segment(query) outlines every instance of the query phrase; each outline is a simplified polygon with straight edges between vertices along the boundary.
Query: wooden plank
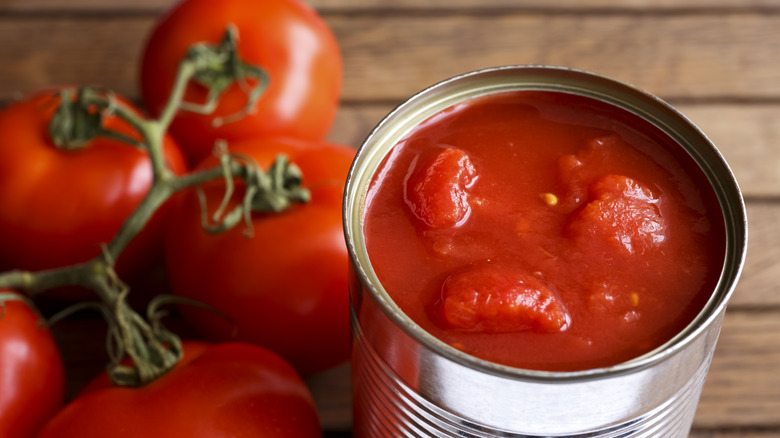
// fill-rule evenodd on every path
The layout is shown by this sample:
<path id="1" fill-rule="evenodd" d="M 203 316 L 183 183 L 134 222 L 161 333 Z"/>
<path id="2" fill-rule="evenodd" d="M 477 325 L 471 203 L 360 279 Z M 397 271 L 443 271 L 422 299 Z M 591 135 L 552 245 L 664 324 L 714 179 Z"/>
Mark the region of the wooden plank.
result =
<path id="1" fill-rule="evenodd" d="M 527 9 L 539 8 L 552 11 L 569 9 L 596 10 L 602 9 L 630 11 L 635 10 L 682 10 L 686 11 L 758 8 L 771 8 L 780 7 L 780 2 L 776 0 L 689 0 L 682 2 L 675 0 L 635 0 L 628 2 L 624 0 L 559 0 L 552 2 L 545 0 L 526 0 L 520 4 L 515 0 L 398 0 L 391 2 L 384 0 L 308 0 L 307 3 L 318 10 L 331 11 L 381 11 L 385 12 L 402 11 L 450 11 L 479 9 L 485 11 L 491 11 L 522 8 Z M 170 6 L 175 0 L 6 0 L 0 3 L 0 11 L 98 11 L 127 10 L 149 10 L 160 11 Z"/>
<path id="2" fill-rule="evenodd" d="M 23 93 L 54 85 L 91 85 L 108 87 L 125 96 L 132 98 L 137 96 L 137 73 L 143 41 L 154 22 L 148 18 L 28 19 L 0 19 L 0 59 L 5 60 L 0 66 L 0 98 L 5 99 L 17 97 Z"/>
<path id="3" fill-rule="evenodd" d="M 546 0 L 525 0 L 521 2 L 514 0 L 398 0 L 391 2 L 384 0 L 309 0 L 309 4 L 318 9 L 333 10 L 344 9 L 379 10 L 391 11 L 396 10 L 441 10 L 476 9 L 489 11 L 511 9 L 531 9 L 538 8 L 551 11 L 571 9 L 584 10 L 597 10 L 604 9 L 625 11 L 638 10 L 646 11 L 661 10 L 683 10 L 687 11 L 729 9 L 734 8 L 771 8 L 780 6 L 780 1 L 774 0 L 689 0 L 682 2 L 674 0 L 557 0 L 553 2 Z"/>
<path id="4" fill-rule="evenodd" d="M 701 104 L 695 105 L 680 104 L 676 107 L 701 129 L 720 150 L 732 169 L 744 194 L 750 197 L 780 197 L 780 154 L 780 105 Z"/>
<path id="5" fill-rule="evenodd" d="M 307 376 L 306 381 L 314 399 L 323 427 L 328 430 L 350 430 L 352 423 L 352 415 L 351 368 L 350 363 L 343 365 L 316 375 Z"/>
<path id="6" fill-rule="evenodd" d="M 695 426 L 708 428 L 741 426 L 746 427 L 771 427 L 780 428 L 780 357 L 780 315 L 779 311 L 751 312 L 727 311 L 721 335 L 695 418 Z"/>
<path id="7" fill-rule="evenodd" d="M 736 435 L 714 433 L 714 429 L 742 427 L 768 428 L 773 427 L 780 429 L 780 371 L 780 310 L 761 312 L 728 309 L 721 334 L 693 426 L 704 431 L 693 435 L 702 438 L 729 438 Z M 64 321 L 53 329 L 66 360 L 69 378 L 69 393 L 72 397 L 92 376 L 101 371 L 106 361 L 103 346 L 104 322 L 93 318 L 76 318 Z M 351 422 L 351 400 L 350 367 L 345 365 L 326 372 L 308 377 L 307 382 L 312 392 L 324 427 L 328 430 L 349 430 Z"/>
<path id="8" fill-rule="evenodd" d="M 769 15 L 687 16 L 650 17 L 642 16 L 563 16 L 511 14 L 497 17 L 445 16 L 437 19 L 412 17 L 396 18 L 375 18 L 335 17 L 330 21 L 345 53 L 345 98 L 362 100 L 375 99 L 397 99 L 442 79 L 471 70 L 505 64 L 544 64 L 561 65 L 594 71 L 626 81 L 666 98 L 705 98 L 722 97 L 748 99 L 768 99 L 780 96 L 780 84 L 773 63 L 780 61 L 780 16 Z"/>
<path id="9" fill-rule="evenodd" d="M 383 100 L 397 101 L 428 85 L 459 73 L 494 65 L 532 63 L 563 65 L 595 71 L 630 82 L 665 98 L 712 98 L 769 100 L 780 99 L 780 84 L 776 73 L 780 67 L 780 15 L 768 14 L 691 15 L 649 16 L 642 15 L 504 14 L 493 16 L 471 15 L 397 16 L 352 16 L 332 15 L 327 18 L 342 47 L 345 68 L 343 98 L 349 101 Z M 17 92 L 59 83 L 102 84 L 130 97 L 135 97 L 137 62 L 143 41 L 153 21 L 153 17 L 82 17 L 66 15 L 60 18 L 0 17 L 0 58 L 7 60 L 0 68 L 0 99 L 5 99 Z"/>
<path id="10" fill-rule="evenodd" d="M 733 296 L 730 304 L 735 307 L 742 307 L 763 308 L 772 307 L 776 309 L 780 306 L 780 294 L 776 291 L 780 290 L 780 235 L 780 204 L 776 202 L 747 202 L 748 223 L 748 248 L 745 266 L 741 279 Z"/>
<path id="11" fill-rule="evenodd" d="M 761 431 L 737 429 L 738 430 L 711 430 L 693 429 L 690 435 L 690 438 L 777 438 L 780 434 L 780 430 L 776 429 L 769 429 Z M 336 438 L 338 435 L 332 437 Z"/>
<path id="12" fill-rule="evenodd" d="M 151 13 L 160 13 L 174 4 L 177 0 L 64 0 L 2 0 L 0 3 L 0 12 L 50 13 L 53 11 L 90 12 L 133 11 L 145 11 Z"/>

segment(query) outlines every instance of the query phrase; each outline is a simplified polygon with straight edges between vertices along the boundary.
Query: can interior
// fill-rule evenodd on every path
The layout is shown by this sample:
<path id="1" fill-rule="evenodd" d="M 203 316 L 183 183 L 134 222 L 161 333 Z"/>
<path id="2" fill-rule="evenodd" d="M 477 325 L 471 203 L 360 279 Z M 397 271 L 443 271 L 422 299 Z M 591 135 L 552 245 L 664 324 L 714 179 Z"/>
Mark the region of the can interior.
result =
<path id="1" fill-rule="evenodd" d="M 459 363 L 488 372 L 525 378 L 563 380 L 602 377 L 644 368 L 673 355 L 712 324 L 724 310 L 735 287 L 744 263 L 747 241 L 747 221 L 743 198 L 733 174 L 718 150 L 700 129 L 667 103 L 630 85 L 597 74 L 568 68 L 547 66 L 505 66 L 472 72 L 443 81 L 415 95 L 392 111 L 374 128 L 358 151 L 349 176 L 345 192 L 344 223 L 348 246 L 354 268 L 378 305 L 394 323 L 423 345 Z M 719 201 L 726 230 L 724 264 L 715 290 L 702 310 L 688 326 L 663 345 L 641 356 L 610 367 L 568 372 L 555 372 L 520 369 L 494 363 L 463 353 L 432 336 L 407 317 L 383 288 L 371 266 L 363 236 L 362 221 L 367 189 L 376 170 L 390 149 L 416 126 L 431 116 L 453 105 L 471 98 L 493 93 L 518 90 L 545 90 L 576 94 L 610 103 L 643 118 L 666 133 L 682 147 L 698 165 L 711 184 Z"/>

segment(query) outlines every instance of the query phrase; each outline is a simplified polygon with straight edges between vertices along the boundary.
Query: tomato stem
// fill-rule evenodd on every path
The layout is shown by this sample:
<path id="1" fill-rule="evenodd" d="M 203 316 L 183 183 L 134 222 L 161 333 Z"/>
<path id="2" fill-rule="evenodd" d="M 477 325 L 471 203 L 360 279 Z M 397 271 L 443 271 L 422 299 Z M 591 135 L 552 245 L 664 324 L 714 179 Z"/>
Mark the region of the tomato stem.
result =
<path id="1" fill-rule="evenodd" d="M 180 64 L 174 84 L 167 103 L 158 119 L 146 119 L 108 91 L 92 88 L 69 89 L 60 93 L 60 103 L 49 125 L 49 133 L 56 146 L 69 149 L 87 147 L 90 141 L 97 136 L 109 137 L 146 150 L 149 154 L 154 176 L 152 186 L 135 211 L 128 217 L 112 240 L 105 245 L 100 255 L 84 263 L 36 272 L 12 271 L 0 274 L 0 287 L 21 290 L 32 296 L 49 289 L 71 285 L 83 286 L 95 290 L 101 301 L 99 307 L 109 323 L 108 351 L 112 359 L 109 373 L 114 384 L 126 386 L 142 386 L 170 370 L 182 356 L 181 343 L 178 337 L 153 320 L 151 306 L 146 320 L 126 303 L 129 287 L 116 275 L 112 265 L 132 239 L 142 230 L 153 215 L 175 192 L 222 177 L 230 185 L 235 177 L 242 179 L 247 188 L 245 197 L 238 209 L 203 226 L 210 232 L 219 232 L 236 225 L 243 217 L 251 227 L 248 217 L 252 211 L 282 211 L 296 202 L 308 202 L 309 192 L 302 184 L 300 169 L 281 156 L 266 173 L 251 159 L 223 152 L 219 166 L 178 176 L 168 167 L 163 152 L 164 135 L 178 110 L 213 111 L 223 91 L 235 81 L 245 85 L 248 78 L 258 82 L 248 93 L 247 104 L 239 113 L 220 119 L 217 123 L 231 122 L 252 111 L 268 82 L 267 74 L 260 68 L 244 63 L 238 56 L 236 27 L 229 25 L 219 45 L 195 44 Z M 140 141 L 121 133 L 103 129 L 102 122 L 107 111 L 125 121 L 134 129 Z M 184 101 L 186 88 L 192 80 L 210 89 L 208 101 L 203 105 Z M 121 363 L 128 356 L 133 364 L 128 366 Z"/>
<path id="2" fill-rule="evenodd" d="M 0 289 L 0 320 L 2 320 L 5 314 L 6 308 L 6 303 L 10 301 L 20 301 L 25 303 L 33 310 L 37 313 L 37 309 L 28 297 L 12 291 L 4 290 Z"/>
<path id="3" fill-rule="evenodd" d="M 187 51 L 186 61 L 192 62 L 194 71 L 191 79 L 207 88 L 209 92 L 206 102 L 202 103 L 186 102 L 181 102 L 180 109 L 193 112 L 208 114 L 212 113 L 216 108 L 220 97 L 230 86 L 236 83 L 247 89 L 247 101 L 244 107 L 236 113 L 223 117 L 213 117 L 212 122 L 215 127 L 237 121 L 254 111 L 257 102 L 268 85 L 269 75 L 260 67 L 243 62 L 238 53 L 238 31 L 235 25 L 228 23 L 222 42 L 215 46 L 203 43 L 195 44 Z M 247 79 L 253 79 L 257 81 L 254 86 L 248 87 Z"/>

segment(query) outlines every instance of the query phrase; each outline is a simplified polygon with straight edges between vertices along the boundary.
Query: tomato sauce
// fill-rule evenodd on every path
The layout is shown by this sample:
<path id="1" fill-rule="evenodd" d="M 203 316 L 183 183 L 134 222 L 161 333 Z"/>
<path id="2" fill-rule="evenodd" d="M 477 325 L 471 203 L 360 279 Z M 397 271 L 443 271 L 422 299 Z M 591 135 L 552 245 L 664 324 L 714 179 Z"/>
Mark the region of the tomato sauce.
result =
<path id="1" fill-rule="evenodd" d="M 724 260 L 724 226 L 718 202 L 702 171 L 671 137 L 634 114 L 595 99 L 560 92 L 528 90 L 498 93 L 475 98 L 442 111 L 418 126 L 393 148 L 378 169 L 369 188 L 363 220 L 366 245 L 373 268 L 392 299 L 416 324 L 451 346 L 485 360 L 516 367 L 552 371 L 574 371 L 614 365 L 649 352 L 667 341 L 692 321 L 714 291 Z"/>

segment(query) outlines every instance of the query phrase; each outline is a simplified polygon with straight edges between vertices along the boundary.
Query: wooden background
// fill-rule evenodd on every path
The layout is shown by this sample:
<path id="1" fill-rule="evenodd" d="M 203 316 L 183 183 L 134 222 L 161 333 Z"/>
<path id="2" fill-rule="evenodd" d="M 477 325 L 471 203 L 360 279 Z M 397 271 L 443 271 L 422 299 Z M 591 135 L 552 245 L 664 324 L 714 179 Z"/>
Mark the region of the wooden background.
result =
<path id="1" fill-rule="evenodd" d="M 342 106 L 330 138 L 334 141 L 357 146 L 370 129 L 393 106 L 420 89 L 445 78 L 479 68 L 509 64 L 555 64 L 591 70 L 632 83 L 669 101 L 707 132 L 731 164 L 747 200 L 751 242 L 743 276 L 728 310 L 718 347 L 695 420 L 692 438 L 780 437 L 780 237 L 780 80 L 780 0 L 405 0 L 311 0 L 340 40 L 345 66 Z M 7 102 L 21 93 L 54 84 L 104 85 L 132 98 L 137 97 L 136 70 L 142 43 L 153 22 L 173 0 L 0 0 L 0 102 Z M 71 373 L 70 393 L 102 367 L 101 322 L 84 317 L 67 320 L 55 329 Z M 348 367 L 309 379 L 328 436 L 348 436 L 350 417 Z"/>

